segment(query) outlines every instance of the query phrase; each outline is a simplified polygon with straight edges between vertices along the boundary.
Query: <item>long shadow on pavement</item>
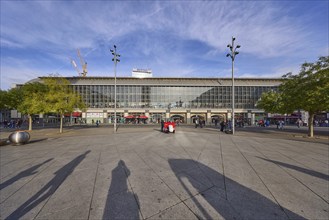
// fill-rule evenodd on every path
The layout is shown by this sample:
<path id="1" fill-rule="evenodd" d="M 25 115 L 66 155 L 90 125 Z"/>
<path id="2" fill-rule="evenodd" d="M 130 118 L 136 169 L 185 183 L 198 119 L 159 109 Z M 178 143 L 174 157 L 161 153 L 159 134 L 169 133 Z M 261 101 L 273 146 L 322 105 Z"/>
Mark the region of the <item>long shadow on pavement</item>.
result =
<path id="1" fill-rule="evenodd" d="M 92 151 L 89 150 L 74 159 L 63 167 L 58 170 L 54 173 L 55 175 L 47 184 L 34 195 L 18 208 L 5 219 L 18 219 L 22 217 L 42 202 L 50 197 L 60 186 L 65 180 L 74 170 L 82 161 L 86 156 L 86 155 Z"/>
<path id="2" fill-rule="evenodd" d="M 261 157 L 257 157 L 259 158 L 269 162 L 271 162 L 280 166 L 281 166 L 301 172 L 312 176 L 323 179 L 328 181 L 329 179 L 329 175 L 324 174 L 313 170 L 311 170 L 297 166 L 293 165 L 278 161 L 267 159 Z"/>
<path id="3" fill-rule="evenodd" d="M 231 179 L 224 176 L 206 165 L 190 159 L 169 159 L 168 161 L 173 171 L 183 187 L 191 197 L 191 200 L 196 208 L 198 209 L 197 213 L 201 213 L 202 216 L 198 216 L 199 219 L 210 219 L 215 218 L 206 210 L 209 210 L 198 198 L 197 196 L 193 196 L 192 192 L 184 182 L 187 179 L 190 183 L 214 209 L 219 214 L 225 219 L 305 219 L 305 218 L 289 210 L 270 200 L 259 193 L 248 188 Z M 181 168 L 187 168 L 198 167 L 203 174 L 198 176 L 192 176 L 186 172 Z M 217 183 L 220 181 L 226 184 L 222 191 L 226 190 L 227 198 L 216 191 L 218 188 L 212 183 Z M 204 192 L 205 188 L 201 183 L 201 178 L 204 182 L 206 178 L 213 186 Z"/>
<path id="4" fill-rule="evenodd" d="M 1 190 L 12 184 L 20 179 L 30 176 L 38 172 L 36 170 L 43 165 L 54 159 L 52 158 L 43 162 L 25 170 L 19 173 L 15 176 L 8 180 L 0 184 L 0 190 Z"/>
<path id="5" fill-rule="evenodd" d="M 126 165 L 124 161 L 120 160 L 117 165 L 112 171 L 112 178 L 110 186 L 107 197 L 105 208 L 103 214 L 103 219 L 139 219 L 139 201 L 137 195 L 128 191 L 128 176 L 130 175 L 130 171 Z"/>

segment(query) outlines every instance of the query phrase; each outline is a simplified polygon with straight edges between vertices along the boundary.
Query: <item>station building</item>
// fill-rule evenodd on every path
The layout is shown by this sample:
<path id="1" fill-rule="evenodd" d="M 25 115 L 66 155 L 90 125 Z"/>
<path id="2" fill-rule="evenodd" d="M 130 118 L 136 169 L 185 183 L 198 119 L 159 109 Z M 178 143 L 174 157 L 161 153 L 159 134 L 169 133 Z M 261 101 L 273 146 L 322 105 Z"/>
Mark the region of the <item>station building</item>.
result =
<path id="1" fill-rule="evenodd" d="M 197 117 L 209 124 L 215 121 L 230 120 L 232 108 L 232 80 L 229 78 L 155 78 L 116 77 L 116 86 L 117 90 L 116 95 L 116 114 L 118 123 L 158 123 L 162 120 L 174 120 L 186 124 L 192 124 Z M 115 110 L 114 108 L 115 98 L 115 77 L 66 77 L 71 83 L 73 89 L 81 95 L 87 106 L 86 112 L 81 112 L 78 110 L 71 115 L 75 121 L 80 120 L 89 123 L 98 120 L 102 123 L 113 123 Z M 262 119 L 268 115 L 262 109 L 258 109 L 256 104 L 263 92 L 276 91 L 281 82 L 279 78 L 234 78 L 235 88 L 235 117 L 237 122 L 242 121 L 245 123 L 252 124 L 257 120 Z M 41 76 L 38 80 L 42 80 Z"/>

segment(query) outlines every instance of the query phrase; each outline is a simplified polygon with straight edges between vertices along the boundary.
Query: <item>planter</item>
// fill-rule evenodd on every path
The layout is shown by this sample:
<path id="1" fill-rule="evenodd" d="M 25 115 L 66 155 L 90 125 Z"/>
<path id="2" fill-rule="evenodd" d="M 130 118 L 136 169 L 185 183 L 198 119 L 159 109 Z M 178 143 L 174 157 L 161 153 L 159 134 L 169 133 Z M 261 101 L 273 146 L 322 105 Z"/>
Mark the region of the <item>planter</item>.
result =
<path id="1" fill-rule="evenodd" d="M 30 134 L 28 132 L 24 131 L 15 131 L 14 133 L 10 134 L 9 139 L 10 142 L 14 145 L 20 145 L 28 143 L 28 142 L 30 138 Z"/>

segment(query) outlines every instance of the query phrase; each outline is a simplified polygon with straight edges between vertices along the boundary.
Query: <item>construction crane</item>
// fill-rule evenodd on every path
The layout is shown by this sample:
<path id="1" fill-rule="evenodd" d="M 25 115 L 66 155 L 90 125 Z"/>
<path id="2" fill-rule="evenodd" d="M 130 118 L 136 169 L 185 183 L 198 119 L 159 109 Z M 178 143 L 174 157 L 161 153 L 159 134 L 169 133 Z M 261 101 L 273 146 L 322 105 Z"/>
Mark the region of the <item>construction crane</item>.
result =
<path id="1" fill-rule="evenodd" d="M 76 63 L 73 59 L 71 59 L 71 63 L 73 67 L 74 67 L 77 72 L 79 76 L 81 76 L 81 72 L 78 67 Z"/>
<path id="2" fill-rule="evenodd" d="M 81 74 L 84 78 L 87 74 L 87 62 L 85 62 L 85 61 L 82 56 L 81 57 L 80 51 L 81 50 L 77 49 L 77 53 L 79 58 L 80 58 L 80 62 L 82 67 L 82 72 Z"/>
<path id="3" fill-rule="evenodd" d="M 85 61 L 81 55 L 80 51 L 81 50 L 77 49 L 77 53 L 80 60 L 80 62 L 82 67 L 82 71 L 79 70 L 81 69 L 79 69 L 77 64 L 76 63 L 73 59 L 71 59 L 71 63 L 73 67 L 74 67 L 77 72 L 79 76 L 86 77 L 87 73 L 87 62 L 85 62 Z"/>

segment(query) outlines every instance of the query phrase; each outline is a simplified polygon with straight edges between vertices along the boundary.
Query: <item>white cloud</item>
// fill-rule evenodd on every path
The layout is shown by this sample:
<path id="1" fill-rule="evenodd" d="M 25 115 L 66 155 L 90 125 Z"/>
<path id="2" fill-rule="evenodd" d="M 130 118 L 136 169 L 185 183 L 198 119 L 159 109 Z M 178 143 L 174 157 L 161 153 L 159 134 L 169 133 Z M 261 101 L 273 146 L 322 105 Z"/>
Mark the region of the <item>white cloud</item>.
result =
<path id="1" fill-rule="evenodd" d="M 237 37 L 237 42 L 241 44 L 244 52 L 265 56 L 279 56 L 295 50 L 299 42 L 305 38 L 301 32 L 300 24 L 287 16 L 276 17 L 282 8 L 276 8 L 269 2 L 212 2 L 172 2 L 144 4 L 145 9 L 140 7 L 134 8 L 135 4 L 111 2 L 102 2 L 102 4 L 82 3 L 76 3 L 68 4 L 60 2 L 50 3 L 26 3 L 14 9 L 19 17 L 10 21 L 2 22 L 2 31 L 7 42 L 9 37 L 14 37 L 15 41 L 25 45 L 37 45 L 41 42 L 48 44 L 60 46 L 67 46 L 73 48 L 83 47 L 87 48 L 95 46 L 95 39 L 103 39 L 109 41 L 114 38 L 118 38 L 135 31 L 158 30 L 168 31 L 180 36 L 185 39 L 195 39 L 203 42 L 219 50 L 223 51 L 233 35 Z M 34 13 L 29 13 L 36 9 L 41 9 Z"/>
<path id="2" fill-rule="evenodd" d="M 290 68 L 295 63 L 312 62 L 309 57 L 324 55 L 328 55 L 328 43 L 319 47 L 315 43 L 319 40 L 313 36 L 321 36 L 321 33 L 311 30 L 310 26 L 313 14 L 291 13 L 293 9 L 280 2 L 269 1 L 167 1 L 28 1 L 21 2 L 1 1 L 1 75 L 2 80 L 1 85 L 15 79 L 5 74 L 16 75 L 17 80 L 21 80 L 22 73 L 36 73 L 44 75 L 51 71 L 59 71 L 70 76 L 76 73 L 70 65 L 69 56 L 78 61 L 75 50 L 79 47 L 88 64 L 90 75 L 106 75 L 113 70 L 113 64 L 108 50 L 114 43 L 119 45 L 118 49 L 122 56 L 118 74 L 129 76 L 132 68 L 148 67 L 155 70 L 155 76 L 200 76 L 198 77 L 217 75 L 221 77 L 230 77 L 229 62 L 223 61 L 228 50 L 226 46 L 231 40 L 232 34 L 237 38 L 236 43 L 241 44 L 239 62 L 241 62 L 240 69 L 236 69 L 237 76 L 272 76 L 276 74 L 279 76 L 297 68 Z M 251 74 L 258 71 L 257 65 L 269 65 L 268 73 Z M 255 71 L 241 69 L 243 59 L 249 64 L 244 66 L 255 66 Z M 17 61 L 10 62 L 9 56 L 13 56 Z M 328 39 L 328 33 L 323 31 L 324 38 Z M 267 64 L 262 64 L 265 59 Z M 33 52 L 27 51 L 33 48 Z"/>
<path id="3" fill-rule="evenodd" d="M 46 74 L 42 73 L 41 73 L 39 69 L 32 69 L 24 68 L 24 70 L 20 67 L 10 67 L 8 66 L 4 67 L 0 66 L 1 72 L 0 76 L 1 80 L 1 90 L 6 90 L 10 89 L 13 84 L 22 84 L 39 76 L 43 76 Z"/>

